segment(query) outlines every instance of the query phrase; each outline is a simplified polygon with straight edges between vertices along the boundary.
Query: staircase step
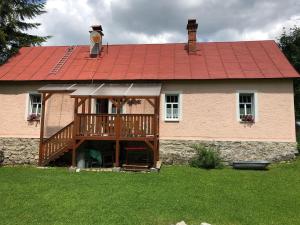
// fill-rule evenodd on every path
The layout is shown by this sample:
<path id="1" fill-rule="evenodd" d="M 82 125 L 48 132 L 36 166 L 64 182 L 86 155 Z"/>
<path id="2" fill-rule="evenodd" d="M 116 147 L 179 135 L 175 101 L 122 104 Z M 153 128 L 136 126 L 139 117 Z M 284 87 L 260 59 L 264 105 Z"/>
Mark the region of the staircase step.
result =
<path id="1" fill-rule="evenodd" d="M 138 172 L 142 172 L 145 171 L 145 172 L 149 171 L 149 169 L 145 169 L 131 168 L 123 168 L 124 171 Z"/>
<path id="2" fill-rule="evenodd" d="M 122 166 L 125 171 L 147 171 L 149 170 L 149 166 L 148 165 L 130 164 L 123 164 Z"/>

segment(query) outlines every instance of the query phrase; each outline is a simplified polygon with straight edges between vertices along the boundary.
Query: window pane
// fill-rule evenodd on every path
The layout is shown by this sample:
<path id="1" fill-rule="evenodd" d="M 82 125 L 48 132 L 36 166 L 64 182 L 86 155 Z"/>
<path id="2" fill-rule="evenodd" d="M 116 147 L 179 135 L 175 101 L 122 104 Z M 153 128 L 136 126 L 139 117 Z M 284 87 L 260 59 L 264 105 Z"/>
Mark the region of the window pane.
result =
<path id="1" fill-rule="evenodd" d="M 178 117 L 178 106 L 179 105 L 175 104 L 173 106 L 173 118 L 177 119 Z"/>
<path id="2" fill-rule="evenodd" d="M 35 114 L 36 114 L 37 110 L 37 104 L 33 104 L 32 107 L 32 112 L 30 113 Z"/>
<path id="3" fill-rule="evenodd" d="M 167 104 L 166 107 L 166 118 L 168 118 L 168 119 L 172 118 L 172 105 L 171 104 Z"/>
<path id="4" fill-rule="evenodd" d="M 41 114 L 41 105 L 38 105 L 38 112 L 36 113 Z"/>
<path id="5" fill-rule="evenodd" d="M 170 95 L 166 95 L 166 102 L 169 102 L 167 103 L 171 102 L 171 96 Z"/>
<path id="6" fill-rule="evenodd" d="M 245 115 L 244 104 L 240 104 L 240 115 Z"/>
<path id="7" fill-rule="evenodd" d="M 174 102 L 177 103 L 178 103 L 178 95 L 174 95 Z"/>
<path id="8" fill-rule="evenodd" d="M 253 101 L 253 96 L 255 95 L 251 94 L 243 94 L 243 93 L 239 95 L 239 102 L 242 103 L 252 103 Z"/>
<path id="9" fill-rule="evenodd" d="M 252 115 L 252 109 L 251 104 L 248 104 L 246 105 L 247 115 Z"/>
<path id="10" fill-rule="evenodd" d="M 171 95 L 166 95 L 166 102 L 169 103 L 178 103 L 178 95 L 177 94 L 173 94 Z"/>
<path id="11" fill-rule="evenodd" d="M 246 101 L 247 103 L 251 103 L 251 95 L 247 95 L 246 97 Z"/>

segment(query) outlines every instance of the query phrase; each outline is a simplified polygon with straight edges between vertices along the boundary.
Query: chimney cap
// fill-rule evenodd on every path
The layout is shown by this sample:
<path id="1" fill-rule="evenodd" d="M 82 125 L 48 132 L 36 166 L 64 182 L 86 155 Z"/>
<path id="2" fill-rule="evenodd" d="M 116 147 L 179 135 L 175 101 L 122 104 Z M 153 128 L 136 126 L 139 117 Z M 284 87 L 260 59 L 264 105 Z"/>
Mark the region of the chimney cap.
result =
<path id="1" fill-rule="evenodd" d="M 91 26 L 92 30 L 93 31 L 97 31 L 98 32 L 103 36 L 104 36 L 102 26 L 100 25 L 93 25 Z"/>
<path id="2" fill-rule="evenodd" d="M 188 19 L 187 30 L 196 30 L 198 28 L 198 24 L 196 23 L 196 19 Z"/>

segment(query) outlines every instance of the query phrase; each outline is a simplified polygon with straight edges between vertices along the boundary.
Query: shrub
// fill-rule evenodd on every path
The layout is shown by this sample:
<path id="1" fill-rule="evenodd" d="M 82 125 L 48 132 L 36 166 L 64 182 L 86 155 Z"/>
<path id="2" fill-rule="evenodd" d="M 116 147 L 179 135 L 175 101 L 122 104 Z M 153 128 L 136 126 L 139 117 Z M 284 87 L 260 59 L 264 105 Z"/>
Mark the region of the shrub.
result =
<path id="1" fill-rule="evenodd" d="M 4 154 L 2 150 L 0 150 L 0 165 L 3 163 L 4 159 Z"/>
<path id="2" fill-rule="evenodd" d="M 191 147 L 197 151 L 197 156 L 193 159 L 190 162 L 190 166 L 199 168 L 212 169 L 217 168 L 221 168 L 222 166 L 221 160 L 218 152 L 214 149 L 210 147 L 206 147 L 202 145 L 198 144 L 194 145 Z"/>
<path id="3" fill-rule="evenodd" d="M 300 153 L 300 134 L 298 130 L 297 129 L 296 134 L 297 148 L 299 155 Z"/>

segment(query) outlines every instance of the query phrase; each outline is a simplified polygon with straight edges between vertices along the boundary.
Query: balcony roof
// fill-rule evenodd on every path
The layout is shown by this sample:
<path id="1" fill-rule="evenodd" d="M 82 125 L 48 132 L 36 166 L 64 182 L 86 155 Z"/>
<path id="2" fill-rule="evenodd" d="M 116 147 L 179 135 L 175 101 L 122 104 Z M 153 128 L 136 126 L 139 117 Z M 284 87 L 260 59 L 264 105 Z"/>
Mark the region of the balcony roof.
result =
<path id="1" fill-rule="evenodd" d="M 70 95 L 72 97 L 81 96 L 101 97 L 105 96 L 106 97 L 110 96 L 117 97 L 129 96 L 133 97 L 154 96 L 159 96 L 161 91 L 161 83 L 117 83 L 119 84 L 113 83 L 99 83 L 95 84 L 49 84 L 42 87 L 37 91 L 42 92 L 49 92 L 53 93 L 58 92 L 56 93 L 65 92 L 71 92 Z"/>

